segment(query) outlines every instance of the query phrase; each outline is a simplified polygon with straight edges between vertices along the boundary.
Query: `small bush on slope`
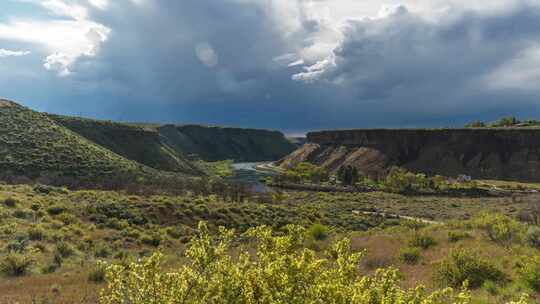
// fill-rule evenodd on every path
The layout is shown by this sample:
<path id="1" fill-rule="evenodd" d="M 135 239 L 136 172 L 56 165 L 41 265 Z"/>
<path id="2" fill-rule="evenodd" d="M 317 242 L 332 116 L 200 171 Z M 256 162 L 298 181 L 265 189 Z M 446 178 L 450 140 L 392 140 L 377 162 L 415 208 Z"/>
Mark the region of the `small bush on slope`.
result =
<path id="1" fill-rule="evenodd" d="M 527 243 L 531 246 L 535 248 L 540 249 L 540 227 L 536 226 L 533 226 L 529 227 L 525 235 L 525 239 Z"/>
<path id="2" fill-rule="evenodd" d="M 411 239 L 409 240 L 409 244 L 411 247 L 415 247 L 425 249 L 427 249 L 431 247 L 436 245 L 436 241 L 430 236 L 426 234 L 422 233 L 415 232 Z"/>
<path id="3" fill-rule="evenodd" d="M 400 259 L 404 262 L 411 265 L 417 264 L 420 261 L 421 257 L 420 251 L 418 248 L 414 247 L 406 247 L 408 248 L 403 248 L 400 252 Z"/>
<path id="4" fill-rule="evenodd" d="M 466 282 L 473 288 L 479 287 L 486 281 L 500 282 L 505 279 L 505 274 L 488 261 L 480 257 L 473 252 L 463 249 L 456 249 L 450 253 L 448 257 L 443 260 L 436 275 L 438 280 L 443 284 L 453 286 L 455 287 L 460 286 Z"/>
<path id="5" fill-rule="evenodd" d="M 10 277 L 14 277 L 26 275 L 30 270 L 31 266 L 35 263 L 34 259 L 30 257 L 30 255 L 23 254 L 19 253 L 10 253 L 4 256 L 0 262 L 0 273 L 6 276 Z"/>
<path id="6" fill-rule="evenodd" d="M 233 231 L 221 229 L 218 238 L 211 238 L 205 224 L 200 224 L 198 237 L 194 238 L 187 252 L 190 263 L 176 271 L 164 273 L 161 267 L 162 256 L 159 252 L 140 264 L 133 263 L 129 268 L 118 265 L 110 266 L 107 271 L 107 288 L 103 290 L 100 297 L 103 304 L 182 303 L 258 303 L 262 304 L 287 303 L 377 303 L 394 304 L 417 303 L 429 304 L 450 303 L 463 304 L 470 303 L 470 294 L 466 291 L 456 294 L 449 288 L 428 295 L 422 286 L 412 290 L 404 290 L 399 285 L 399 275 L 396 269 L 380 269 L 372 276 L 358 276 L 358 263 L 363 253 L 351 253 L 349 241 L 345 239 L 333 245 L 326 259 L 318 258 L 313 250 L 299 249 L 302 242 L 304 233 L 303 229 L 296 226 L 288 226 L 288 233 L 282 236 L 274 236 L 271 229 L 263 226 L 249 230 L 246 235 L 255 239 L 257 243 L 256 258 L 245 251 L 236 260 L 227 255 L 233 236 Z"/>
<path id="7" fill-rule="evenodd" d="M 540 256 L 533 256 L 531 257 L 525 257 L 518 265 L 518 274 L 521 279 L 528 287 L 537 292 L 540 291 Z"/>
<path id="8" fill-rule="evenodd" d="M 506 246 L 510 246 L 514 242 L 519 242 L 524 231 L 524 226 L 514 219 L 508 216 L 500 214 L 484 214 L 476 219 L 476 223 L 477 227 L 483 229 L 486 233 L 489 239 L 501 245 Z"/>
<path id="9" fill-rule="evenodd" d="M 308 235 L 311 237 L 315 240 L 323 240 L 327 238 L 329 233 L 329 229 L 327 226 L 320 224 L 313 224 L 308 230 Z"/>

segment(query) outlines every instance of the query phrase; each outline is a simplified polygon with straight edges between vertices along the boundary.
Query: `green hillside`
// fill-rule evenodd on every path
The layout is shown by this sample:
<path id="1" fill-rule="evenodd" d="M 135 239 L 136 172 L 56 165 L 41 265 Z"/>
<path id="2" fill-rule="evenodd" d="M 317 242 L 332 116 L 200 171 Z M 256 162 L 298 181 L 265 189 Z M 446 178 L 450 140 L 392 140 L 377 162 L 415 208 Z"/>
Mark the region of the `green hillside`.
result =
<path id="1" fill-rule="evenodd" d="M 128 160 L 110 151 L 91 142 L 59 125 L 45 114 L 36 112 L 7 100 L 0 100 L 0 168 L 3 179 L 17 178 L 63 179 L 67 181 L 71 179 L 79 181 L 86 180 L 95 180 L 106 177 L 135 174 L 140 171 L 142 166 L 133 161 Z"/>
<path id="2" fill-rule="evenodd" d="M 142 124 L 131 124 L 49 114 L 49 117 L 61 125 L 91 141 L 126 158 L 159 170 L 184 173 L 196 175 L 201 175 L 203 170 L 191 160 L 198 159 L 209 162 L 232 160 L 239 162 L 271 161 L 280 159 L 293 151 L 296 146 L 285 138 L 283 134 L 277 131 L 251 129 L 216 127 L 210 127 L 198 125 L 186 125 L 182 126 L 170 125 Z"/>
<path id="3" fill-rule="evenodd" d="M 229 159 L 240 162 L 271 161 L 280 159 L 295 150 L 295 146 L 280 132 L 267 130 L 232 128 L 196 125 L 184 125 L 180 126 L 166 125 L 159 128 L 160 132 L 170 146 L 189 155 L 194 154 L 206 161 L 215 161 Z"/>
<path id="4" fill-rule="evenodd" d="M 180 126 L 167 125 L 131 124 L 63 116 L 37 112 L 7 100 L 0 100 L 0 179 L 7 181 L 17 181 L 36 180 L 40 182 L 67 185 L 90 185 L 94 182 L 115 188 L 112 184 L 140 184 L 138 177 L 152 184 L 161 184 L 165 180 L 175 184 L 187 175 L 196 176 L 205 175 L 205 169 L 198 162 L 190 161 L 196 158 L 206 161 L 232 160 L 237 161 L 253 161 L 276 160 L 290 153 L 295 147 L 278 131 L 198 126 L 194 125 Z"/>
<path id="5" fill-rule="evenodd" d="M 160 135 L 155 127 L 120 123 L 109 121 L 102 121 L 75 117 L 71 117 L 56 115 L 49 116 L 59 124 L 84 137 L 128 159 L 133 160 L 150 167 L 161 170 L 178 172 L 182 172 L 190 174 L 201 174 L 200 170 L 186 159 L 181 152 L 173 149 L 164 143 Z"/>

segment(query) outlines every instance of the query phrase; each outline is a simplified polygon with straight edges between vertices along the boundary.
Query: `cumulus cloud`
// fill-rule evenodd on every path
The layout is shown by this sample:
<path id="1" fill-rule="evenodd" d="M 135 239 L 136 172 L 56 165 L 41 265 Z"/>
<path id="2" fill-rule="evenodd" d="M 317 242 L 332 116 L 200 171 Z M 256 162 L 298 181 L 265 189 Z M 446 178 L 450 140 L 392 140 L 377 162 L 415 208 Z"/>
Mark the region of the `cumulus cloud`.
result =
<path id="1" fill-rule="evenodd" d="M 109 1 L 107 0 L 89 0 L 89 3 L 97 8 L 98 8 L 102 10 L 106 9 L 109 4 Z"/>
<path id="2" fill-rule="evenodd" d="M 18 57 L 28 55 L 32 52 L 28 51 L 17 51 L 2 49 L 0 49 L 0 58 L 5 57 Z"/>
<path id="3" fill-rule="evenodd" d="M 26 0 L 47 11 L 47 18 L 12 18 L 0 21 L 0 41 L 15 42 L 9 49 L 30 49 L 29 64 L 38 56 L 43 56 L 39 66 L 64 77 L 55 82 L 49 79 L 42 92 L 51 95 L 50 100 L 59 100 L 51 110 L 72 112 L 115 119 L 210 123 L 298 130 L 351 127 L 390 126 L 415 126 L 456 124 L 469 119 L 490 119 L 500 114 L 530 113 L 540 115 L 536 85 L 540 77 L 540 0 L 384 0 L 378 1 L 336 0 L 207 0 L 185 1 L 145 0 Z M 109 114 L 122 113 L 122 118 Z"/>
<path id="4" fill-rule="evenodd" d="M 505 62 L 495 69 L 492 73 L 488 74 L 484 80 L 487 87 L 496 90 L 514 90 L 539 92 L 540 88 L 538 85 L 540 82 L 540 44 L 535 44 L 520 52 L 513 58 Z"/>
<path id="5" fill-rule="evenodd" d="M 0 22 L 0 39 L 25 43 L 46 49 L 49 54 L 45 56 L 43 66 L 47 69 L 56 71 L 61 75 L 69 74 L 71 65 L 82 56 L 95 56 L 101 44 L 106 41 L 111 30 L 107 27 L 90 19 L 88 7 L 73 1 L 57 0 L 45 0 L 41 1 L 25 0 L 30 4 L 40 7 L 52 14 L 52 18 L 40 19 L 28 17 L 14 17 L 5 22 Z M 91 4 L 103 8 L 107 2 L 103 0 L 93 0 Z"/>
<path id="6" fill-rule="evenodd" d="M 375 101 L 380 105 L 408 111 L 439 114 L 450 109 L 454 111 L 461 107 L 465 109 L 487 109 L 493 105 L 502 103 L 507 96 L 497 98 L 492 96 L 496 88 L 519 90 L 534 87 L 540 77 L 540 51 L 535 43 L 540 37 L 539 23 L 540 11 L 539 6 L 525 5 L 518 8 L 509 9 L 503 12 L 489 13 L 470 11 L 452 14 L 434 21 L 418 13 L 412 12 L 403 5 L 390 10 L 385 9 L 380 18 L 371 18 L 349 21 L 343 32 L 345 37 L 340 45 L 325 59 L 306 67 L 304 71 L 295 75 L 293 79 L 307 81 L 328 81 L 338 85 L 360 103 L 364 101 Z M 525 99 L 521 97 L 507 102 L 519 102 L 532 105 L 537 102 L 537 98 Z"/>

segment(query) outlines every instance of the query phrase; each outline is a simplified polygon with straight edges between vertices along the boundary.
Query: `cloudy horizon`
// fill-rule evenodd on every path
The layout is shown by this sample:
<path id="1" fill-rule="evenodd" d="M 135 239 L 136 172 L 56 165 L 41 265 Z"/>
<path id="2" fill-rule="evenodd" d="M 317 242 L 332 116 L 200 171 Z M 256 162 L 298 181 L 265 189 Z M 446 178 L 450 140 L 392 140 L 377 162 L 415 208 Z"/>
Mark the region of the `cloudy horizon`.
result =
<path id="1" fill-rule="evenodd" d="M 540 117 L 540 0 L 496 0 L 492 1 L 436 0 L 385 0 L 381 1 L 329 0 L 211 0 L 186 1 L 136 0 L 5 0 L 0 6 L 0 97 L 14 100 L 39 111 L 125 121 L 145 121 L 169 123 L 192 123 L 278 129 L 288 133 L 301 133 L 311 130 L 350 128 L 459 126 L 470 120 L 492 120 L 502 116 L 514 115 L 524 119 Z"/>

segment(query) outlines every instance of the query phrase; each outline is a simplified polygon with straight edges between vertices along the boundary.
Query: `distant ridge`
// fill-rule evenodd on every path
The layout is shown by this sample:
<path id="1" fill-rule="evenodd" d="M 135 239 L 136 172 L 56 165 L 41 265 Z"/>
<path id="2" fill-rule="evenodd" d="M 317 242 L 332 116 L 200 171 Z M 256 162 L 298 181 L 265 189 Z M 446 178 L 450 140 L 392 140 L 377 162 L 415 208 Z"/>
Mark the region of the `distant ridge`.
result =
<path id="1" fill-rule="evenodd" d="M 206 161 L 232 160 L 240 162 L 273 161 L 283 157 L 294 150 L 295 146 L 287 140 L 281 132 L 269 130 L 213 126 L 195 125 L 191 124 L 183 125 L 167 125 L 136 123 L 123 123 L 49 114 L 51 118 L 61 125 L 94 142 L 120 155 L 156 169 L 175 172 L 180 172 L 197 175 L 202 173 L 198 167 L 193 164 L 193 159 L 200 159 Z"/>
<path id="2" fill-rule="evenodd" d="M 230 159 L 239 162 L 271 161 L 279 159 L 292 152 L 296 148 L 293 144 L 289 142 L 281 132 L 261 129 L 249 129 L 228 127 L 193 125 L 165 125 L 159 127 L 159 131 L 169 146 L 188 155 L 196 155 L 206 161 L 216 161 L 226 159 Z"/>
<path id="3" fill-rule="evenodd" d="M 449 176 L 467 175 L 481 179 L 499 179 L 540 182 L 540 128 L 485 128 L 451 129 L 443 129 L 366 129 L 308 132 L 306 144 L 279 162 L 282 167 L 289 167 L 302 162 L 310 162 L 324 167 L 331 171 L 336 171 L 342 166 L 352 165 L 365 174 L 376 178 L 385 176 L 391 166 L 400 166 L 412 171 L 433 175 L 437 174 Z"/>

